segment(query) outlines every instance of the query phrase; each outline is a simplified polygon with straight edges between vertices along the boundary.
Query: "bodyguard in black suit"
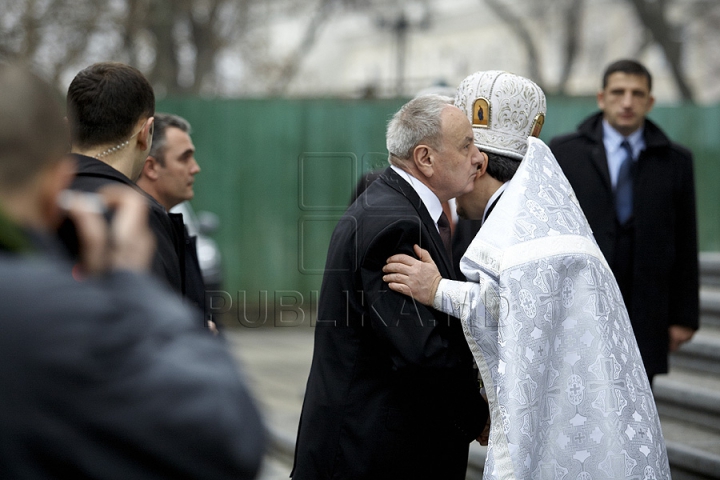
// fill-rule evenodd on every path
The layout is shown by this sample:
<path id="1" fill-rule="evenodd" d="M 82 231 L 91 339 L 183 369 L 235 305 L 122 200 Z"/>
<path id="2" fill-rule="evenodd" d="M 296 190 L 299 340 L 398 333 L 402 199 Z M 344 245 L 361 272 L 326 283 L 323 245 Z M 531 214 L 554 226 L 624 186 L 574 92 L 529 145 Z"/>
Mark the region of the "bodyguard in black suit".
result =
<path id="1" fill-rule="evenodd" d="M 653 106 L 650 74 L 644 66 L 631 60 L 621 60 L 610 65 L 604 74 L 603 89 L 598 94 L 598 104 L 602 111 L 587 118 L 576 132 L 552 139 L 550 147 L 571 184 L 592 229 L 596 240 L 618 280 L 645 366 L 649 377 L 668 371 L 667 354 L 691 338 L 698 325 L 698 270 L 696 218 L 692 155 L 686 148 L 674 143 L 653 123 L 644 117 Z M 630 192 L 629 203 L 617 194 L 623 183 L 622 157 L 631 159 L 627 179 Z M 623 152 L 622 140 L 628 140 L 632 158 Z"/>
<path id="2" fill-rule="evenodd" d="M 71 151 L 77 163 L 76 177 L 69 188 L 87 192 L 96 192 L 108 185 L 122 185 L 138 189 L 134 182 L 138 179 L 152 144 L 154 125 L 155 99 L 152 87 L 146 78 L 135 67 L 115 62 L 102 62 L 88 66 L 77 74 L 69 85 L 67 95 L 67 115 L 71 141 Z M 156 253 L 153 259 L 152 272 L 170 286 L 179 294 L 185 294 L 184 260 L 185 256 L 181 221 L 179 233 L 177 222 L 169 217 L 163 206 L 144 192 L 150 208 L 149 224 L 156 239 Z M 58 233 L 73 257 L 78 252 L 74 228 L 70 222 L 65 222 Z"/>
<path id="3" fill-rule="evenodd" d="M 414 243 L 428 249 L 444 277 L 455 278 L 451 258 L 440 232 L 445 232 L 441 202 L 471 190 L 481 155 L 475 146 L 470 122 L 449 98 L 430 95 L 413 99 L 398 112 L 388 126 L 388 148 L 392 165 L 353 203 L 337 225 L 330 244 L 320 298 L 313 360 L 300 422 L 293 474 L 293 479 L 465 479 L 469 443 L 479 436 L 487 420 L 487 406 L 478 391 L 477 373 L 459 321 L 389 290 L 382 280 L 385 259 L 400 251 L 411 255 Z"/>

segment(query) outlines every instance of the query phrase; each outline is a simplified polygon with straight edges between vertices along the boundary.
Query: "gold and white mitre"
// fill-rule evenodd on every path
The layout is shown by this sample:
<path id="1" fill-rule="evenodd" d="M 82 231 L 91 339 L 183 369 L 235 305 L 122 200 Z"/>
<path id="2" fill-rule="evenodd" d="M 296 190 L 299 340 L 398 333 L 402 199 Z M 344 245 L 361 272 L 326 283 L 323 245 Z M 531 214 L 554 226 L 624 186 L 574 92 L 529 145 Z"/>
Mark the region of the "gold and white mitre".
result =
<path id="1" fill-rule="evenodd" d="M 458 88 L 454 104 L 463 111 L 471 121 L 476 145 L 483 151 L 504 155 L 521 161 L 527 150 L 527 139 L 531 136 L 538 137 L 543 126 L 547 109 L 545 96 L 541 88 L 529 79 L 503 71 L 481 71 L 466 77 Z"/>

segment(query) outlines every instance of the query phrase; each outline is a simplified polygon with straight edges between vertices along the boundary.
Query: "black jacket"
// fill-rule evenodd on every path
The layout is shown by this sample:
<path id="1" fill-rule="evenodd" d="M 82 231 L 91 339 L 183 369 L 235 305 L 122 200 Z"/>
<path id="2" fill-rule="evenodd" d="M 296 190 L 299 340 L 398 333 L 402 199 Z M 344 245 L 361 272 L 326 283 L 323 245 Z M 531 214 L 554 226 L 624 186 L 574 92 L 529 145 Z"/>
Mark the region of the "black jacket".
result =
<path id="1" fill-rule="evenodd" d="M 673 324 L 698 329 L 698 254 L 695 198 L 692 155 L 689 150 L 671 141 L 653 122 L 646 120 L 644 130 L 646 148 L 638 158 L 634 187 L 634 247 L 631 284 L 632 298 L 626 300 L 632 324 L 648 375 L 667 372 L 668 327 Z M 616 264 L 616 241 L 620 227 L 616 219 L 613 196 L 603 139 L 602 113 L 599 112 L 586 119 L 579 127 L 577 132 L 554 138 L 549 145 L 573 188 L 592 229 L 597 243 L 610 265 Z"/>
<path id="2" fill-rule="evenodd" d="M 187 227 L 183 224 L 182 228 L 184 243 L 184 295 L 188 300 L 203 316 L 203 324 L 205 324 L 208 316 L 205 299 L 205 285 L 197 253 L 197 237 L 189 234 Z M 176 214 L 170 213 L 171 218 L 175 215 L 179 216 L 182 222 L 182 214 Z"/>
<path id="3" fill-rule="evenodd" d="M 176 214 L 180 218 L 172 218 L 156 200 L 137 187 L 138 186 L 122 173 L 103 162 L 94 158 L 77 154 L 72 154 L 77 162 L 77 175 L 69 188 L 87 192 L 95 192 L 104 186 L 112 184 L 121 184 L 134 188 L 146 197 L 149 205 L 149 225 L 156 238 L 156 250 L 151 269 L 156 276 L 162 279 L 176 291 L 181 294 L 185 293 L 184 282 L 185 241 L 184 234 L 184 227 L 181 214 Z M 59 232 L 61 239 L 74 258 L 77 253 L 77 240 L 73 226 L 65 221 Z"/>
<path id="4" fill-rule="evenodd" d="M 151 276 L 121 271 L 79 282 L 70 277 L 70 266 L 47 254 L 15 254 L 16 249 L 5 249 L 0 236 L 0 371 L 0 478 L 25 479 L 72 478 L 158 479 L 255 479 L 264 451 L 264 430 L 252 398 L 223 342 L 202 330 L 187 307 L 171 291 Z"/>
<path id="5" fill-rule="evenodd" d="M 385 260 L 395 253 L 413 254 L 413 245 L 417 243 L 429 251 L 444 278 L 457 278 L 434 223 L 415 191 L 393 169 L 387 169 L 349 208 L 338 224 L 331 239 L 319 301 L 313 360 L 300 422 L 293 479 L 439 479 L 465 479 L 469 443 L 479 435 L 488 416 L 487 406 L 478 391 L 477 372 L 459 320 L 414 302 L 408 297 L 391 291 L 382 279 Z"/>

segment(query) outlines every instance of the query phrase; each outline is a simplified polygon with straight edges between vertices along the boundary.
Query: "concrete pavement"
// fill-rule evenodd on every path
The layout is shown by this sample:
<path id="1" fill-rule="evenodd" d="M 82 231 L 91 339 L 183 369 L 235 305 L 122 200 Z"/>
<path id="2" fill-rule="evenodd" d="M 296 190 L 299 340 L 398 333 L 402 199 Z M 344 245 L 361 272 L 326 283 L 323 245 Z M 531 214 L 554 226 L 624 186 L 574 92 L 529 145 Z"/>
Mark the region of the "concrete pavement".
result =
<path id="1" fill-rule="evenodd" d="M 233 329 L 225 329 L 225 334 L 247 377 L 271 434 L 272 444 L 258 480 L 285 480 L 289 478 L 292 461 L 292 455 L 303 398 L 312 358 L 314 328 L 308 327 L 272 327 L 250 328 L 240 326 Z"/>
<path id="2" fill-rule="evenodd" d="M 270 431 L 271 446 L 266 458 L 264 466 L 258 480 L 288 480 L 292 464 L 292 458 L 304 393 L 312 359 L 314 329 L 308 326 L 286 327 L 271 327 L 249 328 L 240 326 L 235 328 L 227 328 L 223 331 L 243 369 Z M 480 478 L 485 456 L 485 447 L 481 447 L 477 442 L 473 442 L 470 453 L 470 465 L 468 471 L 468 478 Z"/>

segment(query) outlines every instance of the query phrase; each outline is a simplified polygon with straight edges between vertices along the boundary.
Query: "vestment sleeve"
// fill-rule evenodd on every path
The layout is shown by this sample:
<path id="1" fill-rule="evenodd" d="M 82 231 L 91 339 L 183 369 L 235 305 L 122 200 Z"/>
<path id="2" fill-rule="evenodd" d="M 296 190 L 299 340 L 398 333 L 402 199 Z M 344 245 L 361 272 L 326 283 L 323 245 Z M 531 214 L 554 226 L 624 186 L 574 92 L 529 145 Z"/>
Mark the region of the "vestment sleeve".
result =
<path id="1" fill-rule="evenodd" d="M 483 296 L 480 284 L 473 282 L 464 282 L 442 279 L 439 284 L 433 302 L 433 307 L 443 312 L 463 320 L 469 320 L 474 321 L 485 316 L 485 304 L 480 300 Z"/>

